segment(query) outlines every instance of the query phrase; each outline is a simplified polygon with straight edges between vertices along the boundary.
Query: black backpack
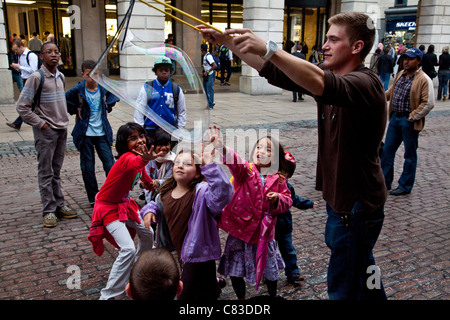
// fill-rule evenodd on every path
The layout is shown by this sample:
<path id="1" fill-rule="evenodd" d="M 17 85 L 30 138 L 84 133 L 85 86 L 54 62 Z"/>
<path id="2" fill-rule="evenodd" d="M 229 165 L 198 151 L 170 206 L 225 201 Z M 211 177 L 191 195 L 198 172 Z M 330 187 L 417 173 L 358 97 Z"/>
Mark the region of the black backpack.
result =
<path id="1" fill-rule="evenodd" d="M 38 88 L 35 93 L 32 104 L 32 110 L 34 113 L 34 111 L 36 107 L 39 103 L 43 85 L 45 80 L 45 77 L 43 71 L 40 69 L 38 69 L 38 71 L 40 75 L 40 83 Z"/>
<path id="2" fill-rule="evenodd" d="M 206 53 L 209 54 L 213 57 L 214 62 L 216 63 L 217 67 L 216 71 L 220 70 L 220 61 L 218 57 L 214 54 L 210 53 Z M 206 60 L 209 65 L 213 65 L 207 60 Z"/>
<path id="3" fill-rule="evenodd" d="M 43 63 L 43 61 L 44 60 L 40 59 L 39 55 L 32 51 L 30 51 L 27 53 L 26 60 L 27 62 L 30 67 L 29 58 L 30 53 L 32 53 L 36 55 L 38 59 L 38 70 L 40 69 Z"/>

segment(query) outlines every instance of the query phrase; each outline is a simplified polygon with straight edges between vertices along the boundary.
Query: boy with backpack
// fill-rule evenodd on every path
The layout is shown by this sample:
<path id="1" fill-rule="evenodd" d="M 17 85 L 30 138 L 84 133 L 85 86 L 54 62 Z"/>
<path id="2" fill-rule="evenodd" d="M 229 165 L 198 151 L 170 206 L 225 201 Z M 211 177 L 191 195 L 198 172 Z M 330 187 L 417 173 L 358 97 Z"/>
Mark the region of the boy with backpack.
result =
<path id="1" fill-rule="evenodd" d="M 220 62 L 216 62 L 217 57 L 207 51 L 209 46 L 204 42 L 201 46 L 201 52 L 203 56 L 203 82 L 204 88 L 207 98 L 208 103 L 207 107 L 210 111 L 215 106 L 214 99 L 214 83 L 216 76 L 216 72 L 219 68 Z"/>
<path id="2" fill-rule="evenodd" d="M 148 117 L 146 111 L 150 109 L 159 115 L 165 121 L 169 124 L 179 129 L 183 129 L 186 124 L 186 112 L 185 97 L 182 89 L 175 83 L 171 79 L 173 67 L 171 60 L 165 56 L 161 56 L 156 58 L 154 66 L 152 70 L 156 75 L 156 79 L 145 82 L 140 91 L 136 102 L 137 106 L 134 115 L 134 121 L 144 127 L 148 136 L 152 139 L 155 132 L 160 126 Z"/>
<path id="3" fill-rule="evenodd" d="M 222 45 L 219 50 L 220 68 L 221 73 L 220 80 L 220 84 L 221 86 L 226 85 L 230 85 L 229 81 L 231 76 L 231 68 L 233 57 L 231 50 L 230 50 L 224 45 Z M 226 73 L 226 80 L 225 77 L 225 71 Z"/>
<path id="4" fill-rule="evenodd" d="M 38 55 L 26 47 L 23 43 L 20 38 L 15 38 L 11 47 L 11 49 L 18 57 L 18 63 L 11 63 L 10 67 L 20 72 L 20 75 L 24 86 L 30 75 L 40 69 L 42 62 Z M 5 123 L 10 127 L 19 131 L 23 122 L 22 117 L 18 116 L 14 122 L 10 123 Z"/>

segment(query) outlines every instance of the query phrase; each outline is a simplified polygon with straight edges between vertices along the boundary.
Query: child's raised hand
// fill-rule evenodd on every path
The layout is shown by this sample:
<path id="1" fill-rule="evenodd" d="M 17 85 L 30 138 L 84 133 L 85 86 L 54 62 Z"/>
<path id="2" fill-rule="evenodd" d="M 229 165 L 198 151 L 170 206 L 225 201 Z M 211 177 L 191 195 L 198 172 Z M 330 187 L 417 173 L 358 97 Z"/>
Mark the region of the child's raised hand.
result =
<path id="1" fill-rule="evenodd" d="M 210 142 L 214 147 L 215 149 L 222 150 L 223 146 L 224 147 L 220 132 L 220 129 L 214 125 L 213 127 L 209 127 L 208 135 Z"/>
<path id="2" fill-rule="evenodd" d="M 201 158 L 198 154 L 194 154 L 194 158 L 196 163 L 200 163 L 202 165 L 206 165 L 211 163 L 214 162 L 215 153 L 215 149 L 212 143 L 207 143 L 202 146 L 202 154 Z"/>
<path id="3" fill-rule="evenodd" d="M 155 159 L 160 156 L 164 156 L 164 152 L 160 151 L 157 155 L 154 151 L 154 146 L 152 145 L 149 151 L 147 147 L 144 143 L 143 145 L 140 146 L 140 150 L 134 149 L 135 153 L 139 155 L 143 160 L 147 162 Z"/>

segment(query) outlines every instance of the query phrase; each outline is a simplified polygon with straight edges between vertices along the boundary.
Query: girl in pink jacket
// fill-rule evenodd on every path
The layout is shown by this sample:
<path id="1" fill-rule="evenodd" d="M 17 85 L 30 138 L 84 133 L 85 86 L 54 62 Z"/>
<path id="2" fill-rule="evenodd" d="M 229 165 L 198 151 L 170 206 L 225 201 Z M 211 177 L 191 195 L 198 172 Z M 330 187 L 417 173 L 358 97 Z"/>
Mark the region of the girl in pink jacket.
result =
<path id="1" fill-rule="evenodd" d="M 218 128 L 214 127 L 210 131 L 214 138 L 210 139 L 216 149 L 223 149 L 222 153 L 224 164 L 227 165 L 232 175 L 233 184 L 235 191 L 231 202 L 224 208 L 218 226 L 229 234 L 218 269 L 219 273 L 225 276 L 230 275 L 232 285 L 238 299 L 245 299 L 246 291 L 244 276 L 247 282 L 259 284 L 259 272 L 265 278 L 270 297 L 276 296 L 278 274 L 280 269 L 284 269 L 284 263 L 276 247 L 276 242 L 274 238 L 276 219 L 276 215 L 287 211 L 292 205 L 291 195 L 286 183 L 286 178 L 279 173 L 278 166 L 284 154 L 283 148 L 274 138 L 269 136 L 261 138 L 257 141 L 252 154 L 251 163 L 240 158 L 238 154 L 229 148 L 223 145 Z M 263 255 L 259 254 L 261 250 L 265 251 Z"/>

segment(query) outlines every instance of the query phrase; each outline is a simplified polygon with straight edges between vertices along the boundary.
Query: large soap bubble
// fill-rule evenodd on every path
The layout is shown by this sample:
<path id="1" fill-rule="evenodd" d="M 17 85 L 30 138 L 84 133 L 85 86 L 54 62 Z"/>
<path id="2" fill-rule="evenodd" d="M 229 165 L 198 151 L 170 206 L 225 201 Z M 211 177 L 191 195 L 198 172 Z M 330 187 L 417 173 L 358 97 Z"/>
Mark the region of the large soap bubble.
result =
<path id="1" fill-rule="evenodd" d="M 193 142 L 202 140 L 202 133 L 209 127 L 209 112 L 201 79 L 188 55 L 178 47 L 165 44 L 157 44 L 145 42 L 140 39 L 131 31 L 124 28 L 120 28 L 112 40 L 90 75 L 94 79 L 101 85 L 132 107 L 137 113 L 138 117 L 146 120 L 145 124 L 155 125 L 162 128 L 170 134 L 174 139 Z M 151 81 L 156 78 L 155 72 L 152 70 L 157 59 L 161 60 L 161 57 L 168 57 L 174 66 L 174 73 L 170 78 L 182 89 L 182 93 L 178 95 L 178 102 L 184 100 L 186 109 L 184 122 L 183 112 L 174 104 L 173 86 L 161 86 L 159 82 Z M 108 61 L 107 53 L 111 50 L 117 50 L 120 60 L 120 75 L 109 75 L 106 68 Z M 160 103 L 152 102 L 153 110 L 149 107 L 150 99 Z M 178 119 L 173 117 L 179 113 Z"/>

